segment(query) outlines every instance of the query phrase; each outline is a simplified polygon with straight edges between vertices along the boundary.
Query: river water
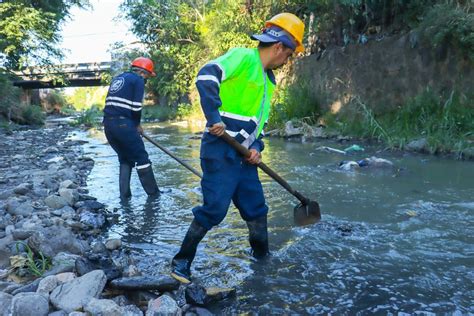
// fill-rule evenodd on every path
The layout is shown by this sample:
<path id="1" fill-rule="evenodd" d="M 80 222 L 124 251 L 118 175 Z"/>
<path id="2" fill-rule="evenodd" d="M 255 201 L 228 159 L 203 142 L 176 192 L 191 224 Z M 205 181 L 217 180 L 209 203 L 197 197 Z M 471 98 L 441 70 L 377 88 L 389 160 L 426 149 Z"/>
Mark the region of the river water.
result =
<path id="1" fill-rule="evenodd" d="M 320 203 L 323 219 L 319 224 L 299 228 L 293 224 L 293 208 L 297 200 L 266 175 L 260 174 L 269 208 L 269 233 L 271 256 L 263 262 L 256 261 L 250 256 L 246 225 L 232 206 L 224 222 L 209 232 L 199 247 L 192 271 L 195 279 L 207 286 L 236 287 L 237 298 L 214 307 L 213 311 L 222 313 L 297 314 L 326 314 L 453 313 L 459 314 L 474 313 L 474 163 L 430 156 L 376 151 L 381 148 L 372 147 L 350 157 L 318 150 L 323 145 L 340 148 L 350 146 L 332 142 L 298 143 L 273 138 L 267 139 L 263 160 L 300 192 Z M 91 193 L 118 215 L 118 221 L 110 229 L 105 237 L 118 237 L 131 248 L 138 267 L 145 274 L 159 275 L 169 273 L 169 262 L 178 249 L 192 218 L 191 209 L 201 202 L 199 179 L 151 144 L 146 142 L 158 184 L 164 193 L 156 200 L 147 200 L 136 175 L 132 175 L 132 199 L 128 205 L 121 205 L 118 198 L 118 162 L 102 131 L 92 130 L 85 135 L 77 135 L 90 141 L 83 148 L 96 163 L 88 179 L 88 187 Z M 199 170 L 199 138 L 193 129 L 177 125 L 149 124 L 144 128 L 155 140 Z M 373 155 L 391 160 L 396 168 L 343 171 L 338 169 L 339 161 L 350 158 L 356 160 Z"/>

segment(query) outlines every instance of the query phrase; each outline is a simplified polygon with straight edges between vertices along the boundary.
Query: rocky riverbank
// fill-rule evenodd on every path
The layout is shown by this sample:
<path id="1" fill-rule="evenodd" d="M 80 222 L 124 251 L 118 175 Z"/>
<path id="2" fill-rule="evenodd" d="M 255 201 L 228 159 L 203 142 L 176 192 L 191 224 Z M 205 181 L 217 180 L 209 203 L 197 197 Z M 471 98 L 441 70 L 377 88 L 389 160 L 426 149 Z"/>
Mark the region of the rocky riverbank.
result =
<path id="1" fill-rule="evenodd" d="M 86 179 L 95 162 L 84 155 L 81 146 L 84 142 L 68 137 L 74 134 L 74 128 L 50 121 L 44 129 L 22 129 L 11 132 L 0 129 L 0 315 L 156 315 L 167 314 L 206 315 L 211 313 L 203 307 L 216 301 L 234 295 L 235 289 L 206 289 L 198 285 L 184 287 L 169 276 L 141 276 L 129 255 L 126 247 L 118 239 L 104 240 L 101 234 L 114 219 L 114 214 L 90 195 L 86 187 Z"/>

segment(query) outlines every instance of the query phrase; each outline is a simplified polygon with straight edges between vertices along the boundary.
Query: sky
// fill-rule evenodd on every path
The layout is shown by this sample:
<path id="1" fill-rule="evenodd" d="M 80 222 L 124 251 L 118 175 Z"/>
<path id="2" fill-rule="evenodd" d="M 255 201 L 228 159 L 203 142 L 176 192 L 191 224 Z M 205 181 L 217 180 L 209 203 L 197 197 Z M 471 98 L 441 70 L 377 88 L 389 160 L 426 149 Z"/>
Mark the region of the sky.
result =
<path id="1" fill-rule="evenodd" d="M 129 31 L 130 23 L 122 21 L 114 21 L 119 13 L 119 6 L 122 0 L 90 0 L 92 8 L 87 10 L 75 8 L 71 11 L 71 18 L 63 24 L 62 32 L 63 42 L 60 47 L 64 49 L 65 57 L 63 63 L 99 62 L 110 61 L 111 57 L 108 51 L 111 44 L 118 41 L 122 41 L 128 44 L 137 40 L 133 34 Z"/>

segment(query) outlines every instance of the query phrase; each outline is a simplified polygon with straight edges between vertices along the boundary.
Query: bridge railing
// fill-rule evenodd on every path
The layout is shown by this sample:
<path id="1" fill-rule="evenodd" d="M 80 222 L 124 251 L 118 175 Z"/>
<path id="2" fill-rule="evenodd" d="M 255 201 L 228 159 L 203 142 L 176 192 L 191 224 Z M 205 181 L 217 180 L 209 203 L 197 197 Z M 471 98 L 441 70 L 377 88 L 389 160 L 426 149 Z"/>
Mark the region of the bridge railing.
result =
<path id="1" fill-rule="evenodd" d="M 47 74 L 54 75 L 88 72 L 104 72 L 110 70 L 112 63 L 110 62 L 94 62 L 92 63 L 83 63 L 69 64 L 55 65 L 48 67 L 29 67 L 21 71 L 16 72 L 17 75 L 21 77 L 49 75 Z"/>

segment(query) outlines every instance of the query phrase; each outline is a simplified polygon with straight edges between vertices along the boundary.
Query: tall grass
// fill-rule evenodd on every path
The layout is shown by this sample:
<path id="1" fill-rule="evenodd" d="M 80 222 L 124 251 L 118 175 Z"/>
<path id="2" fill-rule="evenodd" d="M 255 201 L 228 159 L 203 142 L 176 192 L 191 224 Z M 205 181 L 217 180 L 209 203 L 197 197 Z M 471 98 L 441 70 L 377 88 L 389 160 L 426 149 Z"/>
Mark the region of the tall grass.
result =
<path id="1" fill-rule="evenodd" d="M 83 125 L 87 127 L 94 127 L 100 125 L 100 122 L 103 115 L 103 113 L 98 106 L 93 106 L 91 107 L 81 112 L 80 112 L 79 116 L 75 118 L 74 123 L 73 121 L 72 126 Z"/>
<path id="2" fill-rule="evenodd" d="M 448 96 L 439 96 L 428 89 L 394 111 L 377 115 L 357 98 L 353 100 L 355 112 L 338 115 L 326 114 L 324 118 L 328 125 L 343 134 L 370 139 L 376 139 L 385 143 L 391 148 L 405 148 L 409 142 L 416 139 L 425 138 L 428 145 L 427 150 L 431 153 L 445 153 L 452 152 L 461 153 L 465 149 L 474 146 L 474 105 L 472 96 L 461 94 L 453 91 Z"/>
<path id="3" fill-rule="evenodd" d="M 269 125 L 270 128 L 277 128 L 283 126 L 287 121 L 295 119 L 305 119 L 306 121 L 315 122 L 320 115 L 320 102 L 315 97 L 311 90 L 311 85 L 307 82 L 298 80 L 293 83 L 285 86 L 276 91 L 274 101 L 270 112 Z"/>

